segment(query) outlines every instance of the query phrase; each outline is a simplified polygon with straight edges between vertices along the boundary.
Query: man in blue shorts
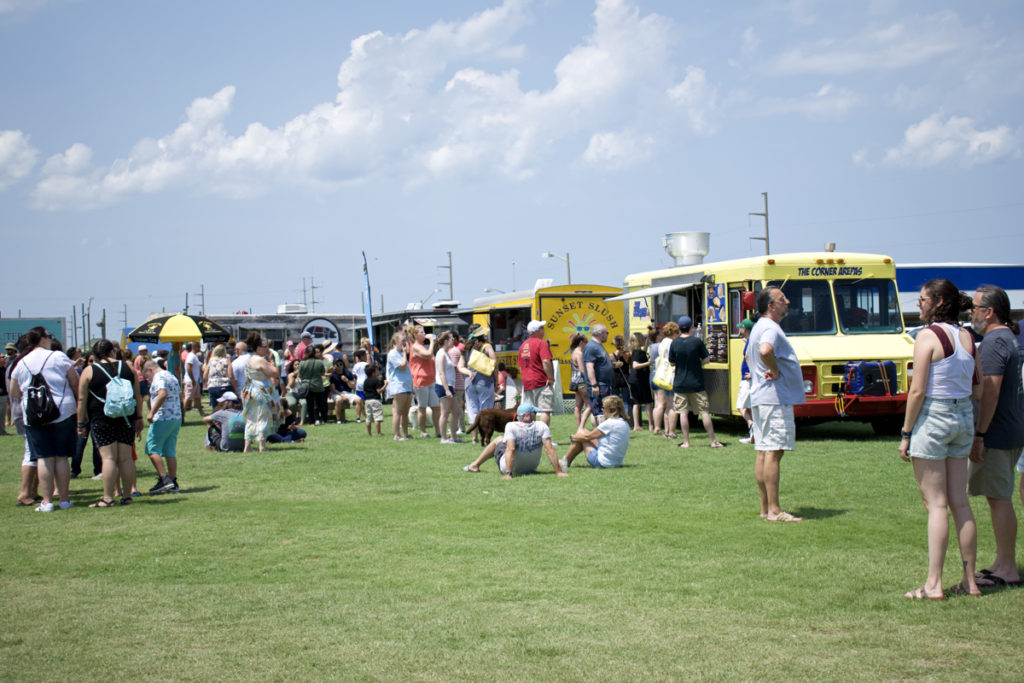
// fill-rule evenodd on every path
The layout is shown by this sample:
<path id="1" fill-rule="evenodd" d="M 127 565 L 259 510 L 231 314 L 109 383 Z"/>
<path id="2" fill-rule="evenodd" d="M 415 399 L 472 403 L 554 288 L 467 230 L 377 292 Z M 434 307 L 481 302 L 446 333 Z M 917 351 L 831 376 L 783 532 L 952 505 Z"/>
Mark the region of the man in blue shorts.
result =
<path id="1" fill-rule="evenodd" d="M 591 412 L 599 424 L 603 418 L 602 400 L 610 394 L 614 375 L 613 365 L 603 344 L 608 340 L 609 332 L 603 324 L 596 324 L 591 329 L 591 338 L 586 344 L 583 351 L 584 371 L 589 391 Z"/>

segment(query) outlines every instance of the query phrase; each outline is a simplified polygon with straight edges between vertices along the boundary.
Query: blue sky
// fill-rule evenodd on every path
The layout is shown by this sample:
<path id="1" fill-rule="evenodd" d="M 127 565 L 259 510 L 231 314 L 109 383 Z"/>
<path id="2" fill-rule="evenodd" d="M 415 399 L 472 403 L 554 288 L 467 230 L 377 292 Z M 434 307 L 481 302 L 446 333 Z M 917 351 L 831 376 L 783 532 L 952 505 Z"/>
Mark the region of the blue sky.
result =
<path id="1" fill-rule="evenodd" d="M 670 265 L 660 240 L 667 231 L 710 231 L 712 260 L 761 254 L 760 194 L 768 191 L 773 252 L 816 250 L 833 240 L 840 250 L 888 253 L 899 262 L 954 261 L 1024 263 L 1021 217 L 1024 213 L 1024 5 L 1017 1 L 844 3 L 784 0 L 708 4 L 636 0 L 360 2 L 0 0 L 0 218 L 7 257 L 0 315 L 70 315 L 71 307 L 93 298 L 93 319 L 103 307 L 118 325 L 125 305 L 132 325 L 153 311 L 181 309 L 188 291 L 193 312 L 203 285 L 207 312 L 273 311 L 279 303 L 302 302 L 302 280 L 316 280 L 319 312 L 360 312 L 363 250 L 369 260 L 374 309 L 394 310 L 446 288 L 448 251 L 453 252 L 455 297 L 467 305 L 485 289 L 528 289 L 538 277 L 564 283 L 565 265 L 540 252 L 571 253 L 573 281 L 619 285 L 626 274 Z"/>

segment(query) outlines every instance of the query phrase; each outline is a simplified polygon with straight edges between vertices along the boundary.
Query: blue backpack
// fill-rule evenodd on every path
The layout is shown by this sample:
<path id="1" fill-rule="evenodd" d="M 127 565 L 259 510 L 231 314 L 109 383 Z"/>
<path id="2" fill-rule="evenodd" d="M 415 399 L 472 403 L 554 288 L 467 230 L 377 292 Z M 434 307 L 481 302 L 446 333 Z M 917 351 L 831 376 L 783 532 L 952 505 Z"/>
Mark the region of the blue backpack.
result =
<path id="1" fill-rule="evenodd" d="M 106 399 L 101 398 L 93 392 L 93 396 L 104 403 L 104 414 L 109 417 L 124 417 L 127 423 L 129 415 L 134 415 L 136 410 L 136 401 L 134 395 L 134 390 L 132 382 L 120 376 L 123 361 L 118 361 L 118 376 L 112 376 L 104 369 L 100 363 L 94 363 L 92 367 L 100 369 L 109 379 L 106 390 Z"/>

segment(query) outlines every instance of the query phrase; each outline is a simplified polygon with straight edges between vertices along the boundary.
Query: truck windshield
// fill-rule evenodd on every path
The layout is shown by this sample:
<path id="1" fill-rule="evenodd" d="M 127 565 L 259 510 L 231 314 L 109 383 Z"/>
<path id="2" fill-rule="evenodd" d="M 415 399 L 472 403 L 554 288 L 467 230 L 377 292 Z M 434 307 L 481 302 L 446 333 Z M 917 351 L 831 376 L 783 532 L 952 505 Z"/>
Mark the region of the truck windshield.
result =
<path id="1" fill-rule="evenodd" d="M 789 280 L 784 282 L 774 281 L 768 284 L 780 287 L 790 302 L 788 315 L 781 323 L 782 329 L 789 335 L 814 334 L 834 334 L 836 330 L 831 293 L 828 282 L 824 280 Z"/>
<path id="2" fill-rule="evenodd" d="M 864 278 L 855 280 L 835 280 L 833 284 L 840 326 L 844 334 L 887 333 L 899 333 L 904 330 L 895 287 L 893 280 Z"/>

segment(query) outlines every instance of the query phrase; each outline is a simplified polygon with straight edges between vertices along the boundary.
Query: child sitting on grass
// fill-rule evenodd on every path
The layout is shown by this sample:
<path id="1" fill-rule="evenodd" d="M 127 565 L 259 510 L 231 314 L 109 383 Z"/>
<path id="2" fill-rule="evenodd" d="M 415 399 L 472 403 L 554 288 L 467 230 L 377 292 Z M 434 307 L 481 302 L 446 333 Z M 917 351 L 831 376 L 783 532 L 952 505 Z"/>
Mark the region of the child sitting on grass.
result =
<path id="1" fill-rule="evenodd" d="M 383 408 L 381 399 L 382 393 L 388 382 L 378 377 L 378 372 L 375 364 L 369 363 L 365 367 L 366 378 L 363 384 L 364 404 L 366 415 L 366 426 L 368 436 L 372 436 L 371 424 L 376 423 L 376 435 L 381 437 L 381 425 L 383 421 Z"/>

